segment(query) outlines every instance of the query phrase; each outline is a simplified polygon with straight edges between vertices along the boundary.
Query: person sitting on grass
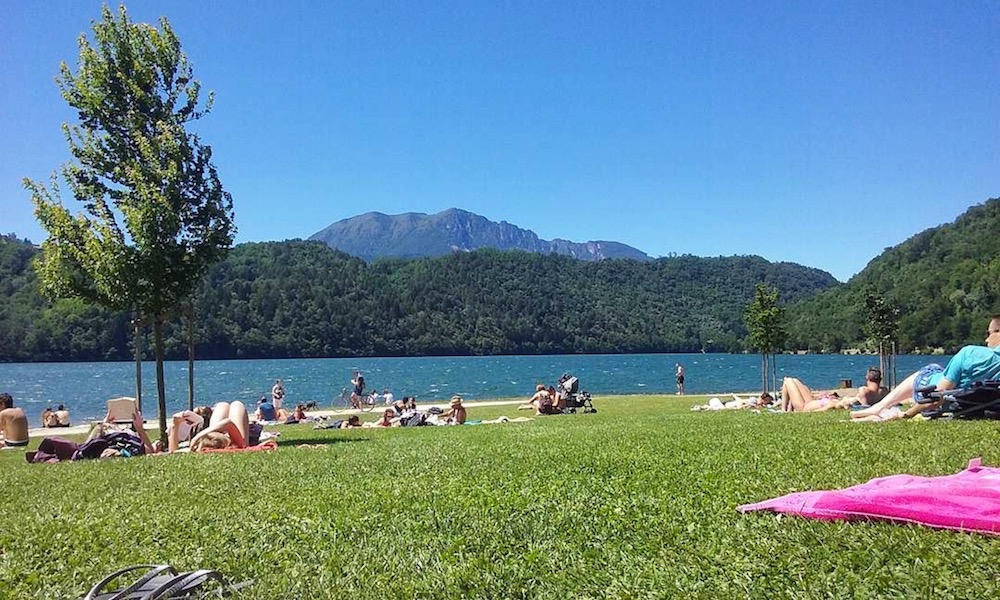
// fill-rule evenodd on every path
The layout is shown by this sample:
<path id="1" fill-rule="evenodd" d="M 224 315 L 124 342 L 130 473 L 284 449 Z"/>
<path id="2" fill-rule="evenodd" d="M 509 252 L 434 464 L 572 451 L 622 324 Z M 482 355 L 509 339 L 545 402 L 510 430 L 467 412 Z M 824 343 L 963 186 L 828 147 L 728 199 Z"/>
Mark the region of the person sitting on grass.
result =
<path id="1" fill-rule="evenodd" d="M 452 398 L 449 404 L 449 409 L 440 415 L 438 415 L 436 420 L 438 424 L 445 425 L 464 425 L 467 419 L 467 409 L 463 406 L 461 396 L 455 394 Z"/>
<path id="2" fill-rule="evenodd" d="M 782 408 L 783 412 L 821 412 L 841 408 L 847 408 L 854 402 L 850 399 L 841 399 L 838 393 L 834 391 L 820 392 L 814 392 L 797 378 L 785 377 L 781 388 Z"/>
<path id="3" fill-rule="evenodd" d="M 930 364 L 907 377 L 881 400 L 868 408 L 851 413 L 852 418 L 860 420 L 891 420 L 897 418 L 909 418 L 925 411 L 939 408 L 944 399 L 925 403 L 918 402 L 922 399 L 920 390 L 933 387 L 937 392 L 970 387 L 975 382 L 1000 378 L 1000 314 L 991 316 L 988 326 L 985 346 L 971 345 L 963 347 L 947 364 L 944 368 L 937 364 Z M 916 403 L 904 413 L 888 410 L 912 399 Z"/>
<path id="4" fill-rule="evenodd" d="M 866 373 L 866 384 L 858 389 L 858 394 L 857 401 L 865 407 L 870 407 L 885 397 L 888 393 L 888 389 L 881 386 L 882 378 L 881 370 L 875 367 L 870 367 Z"/>
<path id="5" fill-rule="evenodd" d="M 536 387 L 536 391 L 526 404 L 518 406 L 516 410 L 536 410 L 536 415 L 540 409 L 542 398 L 548 398 L 548 404 L 552 405 L 551 397 L 543 384 L 538 384 Z"/>
<path id="6" fill-rule="evenodd" d="M 248 447 L 249 419 L 245 405 L 238 400 L 231 403 L 223 402 L 217 403 L 213 406 L 209 426 L 194 437 L 191 442 L 190 449 L 194 452 L 211 449 L 244 448 Z"/>
<path id="7" fill-rule="evenodd" d="M 14 400 L 8 392 L 0 393 L 0 433 L 3 437 L 3 442 L 0 449 L 9 448 L 18 448 L 27 446 L 29 442 L 28 425 L 28 420 L 23 409 L 14 406 Z"/>
<path id="8" fill-rule="evenodd" d="M 257 421 L 266 421 L 273 422 L 279 420 L 278 412 L 266 396 L 261 396 L 257 403 L 256 418 Z"/>

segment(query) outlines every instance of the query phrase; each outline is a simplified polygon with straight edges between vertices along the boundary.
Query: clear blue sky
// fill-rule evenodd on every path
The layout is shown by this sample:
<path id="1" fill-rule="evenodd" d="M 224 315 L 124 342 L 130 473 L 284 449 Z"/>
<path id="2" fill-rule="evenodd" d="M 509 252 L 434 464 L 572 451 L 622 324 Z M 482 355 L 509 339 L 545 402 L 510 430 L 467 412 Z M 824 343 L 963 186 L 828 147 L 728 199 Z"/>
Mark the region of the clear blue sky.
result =
<path id="1" fill-rule="evenodd" d="M 268 2 L 177 0 L 128 2 L 134 22 L 169 18 L 205 88 L 216 91 L 215 108 L 196 128 L 213 150 L 223 183 L 234 197 L 239 242 L 305 238 L 335 221 L 368 211 L 433 213 L 453 206 L 533 230 L 542 238 L 621 240 L 656 257 L 680 252 L 704 256 L 751 254 L 818 267 L 845 281 L 883 250 L 923 230 L 952 220 L 970 206 L 1000 195 L 1000 4 L 994 0 L 951 2 L 519 2 Z M 44 179 L 70 156 L 59 125 L 74 118 L 53 84 L 61 60 L 76 68 L 76 39 L 100 14 L 100 2 L 11 0 L 0 9 L 0 231 L 42 241 L 22 178 Z"/>

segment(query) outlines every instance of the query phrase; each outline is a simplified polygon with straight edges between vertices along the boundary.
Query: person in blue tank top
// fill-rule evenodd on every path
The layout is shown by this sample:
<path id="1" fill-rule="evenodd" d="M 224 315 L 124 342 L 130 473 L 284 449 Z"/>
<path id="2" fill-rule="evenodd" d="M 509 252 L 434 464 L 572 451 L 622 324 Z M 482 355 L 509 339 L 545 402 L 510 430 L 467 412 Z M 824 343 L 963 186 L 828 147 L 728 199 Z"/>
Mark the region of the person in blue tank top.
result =
<path id="1" fill-rule="evenodd" d="M 984 347 L 972 345 L 963 347 L 943 368 L 936 364 L 927 365 L 905 379 L 883 399 L 869 408 L 852 413 L 852 418 L 869 420 L 877 417 L 885 410 L 900 404 L 910 398 L 917 400 L 921 389 L 933 386 L 939 391 L 969 387 L 974 382 L 1000 378 L 1000 315 L 995 315 L 990 318 Z M 899 418 L 908 418 L 925 411 L 938 408 L 943 401 L 924 403 L 916 403 L 904 413 L 885 415 L 884 419 Z"/>

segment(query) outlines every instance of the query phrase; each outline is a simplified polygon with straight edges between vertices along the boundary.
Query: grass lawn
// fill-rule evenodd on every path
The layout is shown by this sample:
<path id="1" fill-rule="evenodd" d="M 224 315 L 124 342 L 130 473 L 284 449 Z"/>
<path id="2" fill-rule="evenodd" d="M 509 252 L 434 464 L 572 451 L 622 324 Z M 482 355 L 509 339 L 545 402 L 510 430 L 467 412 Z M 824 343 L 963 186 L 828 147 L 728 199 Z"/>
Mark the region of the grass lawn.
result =
<path id="1" fill-rule="evenodd" d="M 595 398 L 598 414 L 546 417 L 524 424 L 382 430 L 314 431 L 307 426 L 283 426 L 276 452 L 221 455 L 181 455 L 29 466 L 19 451 L 0 452 L 0 478 L 6 506 L 0 513 L 0 598 L 79 598 L 97 580 L 120 567 L 141 563 L 169 563 L 184 571 L 211 566 L 237 581 L 254 580 L 244 598 L 662 598 L 997 597 L 1000 592 L 1000 539 L 905 525 L 813 521 L 762 513 L 740 515 L 734 507 L 794 491 L 848 486 L 893 473 L 954 474 L 979 455 L 987 465 L 1000 465 L 1000 425 L 984 422 L 850 424 L 842 413 L 787 415 L 690 412 L 689 407 L 705 398 L 640 397 Z M 470 419 L 516 414 L 513 405 L 470 410 Z"/>

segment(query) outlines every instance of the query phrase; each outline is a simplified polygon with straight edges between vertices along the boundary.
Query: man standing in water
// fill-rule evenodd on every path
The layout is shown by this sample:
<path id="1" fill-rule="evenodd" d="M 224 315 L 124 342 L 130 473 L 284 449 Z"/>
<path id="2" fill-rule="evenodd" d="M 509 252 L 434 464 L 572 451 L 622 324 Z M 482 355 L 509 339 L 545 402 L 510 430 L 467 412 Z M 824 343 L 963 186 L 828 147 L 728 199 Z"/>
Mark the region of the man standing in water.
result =
<path id="1" fill-rule="evenodd" d="M 684 368 L 682 364 L 678 363 L 676 365 L 676 375 L 677 395 L 684 395 L 685 391 L 685 379 Z"/>

